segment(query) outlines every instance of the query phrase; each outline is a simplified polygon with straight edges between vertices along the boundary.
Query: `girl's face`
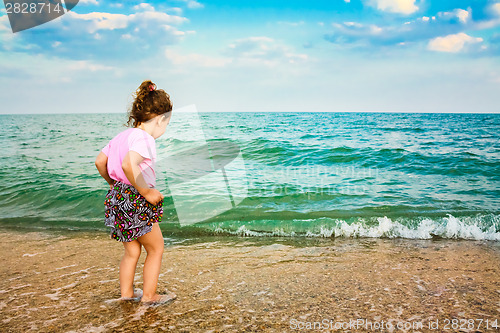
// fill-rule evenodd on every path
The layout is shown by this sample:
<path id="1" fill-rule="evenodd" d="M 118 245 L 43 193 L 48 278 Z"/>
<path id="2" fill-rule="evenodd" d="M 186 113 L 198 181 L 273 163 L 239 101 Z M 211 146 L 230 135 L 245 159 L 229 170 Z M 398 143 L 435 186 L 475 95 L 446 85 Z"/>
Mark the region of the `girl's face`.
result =
<path id="1" fill-rule="evenodd" d="M 171 117 L 172 113 L 171 111 L 164 114 L 160 115 L 157 116 L 155 132 L 153 136 L 156 138 L 159 137 L 165 133 L 167 125 L 169 124 Z"/>

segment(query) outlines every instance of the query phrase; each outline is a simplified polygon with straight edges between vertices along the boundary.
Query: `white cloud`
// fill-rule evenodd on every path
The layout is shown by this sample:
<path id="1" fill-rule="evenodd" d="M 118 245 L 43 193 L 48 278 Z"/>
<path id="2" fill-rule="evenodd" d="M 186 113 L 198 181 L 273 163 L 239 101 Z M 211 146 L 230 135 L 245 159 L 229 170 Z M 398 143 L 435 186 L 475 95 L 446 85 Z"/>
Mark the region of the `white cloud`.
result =
<path id="1" fill-rule="evenodd" d="M 173 7 L 169 8 L 166 10 L 171 11 L 175 13 L 180 15 L 181 13 L 182 15 L 182 8 L 178 7 Z"/>
<path id="2" fill-rule="evenodd" d="M 308 59 L 307 55 L 295 53 L 289 47 L 279 43 L 271 38 L 262 36 L 239 39 L 229 45 L 225 53 L 236 59 L 241 63 L 248 64 L 256 63 L 273 66 L 280 63 L 295 63 L 304 61 Z"/>
<path id="3" fill-rule="evenodd" d="M 10 27 L 10 23 L 7 15 L 3 15 L 5 16 L 0 16 L 0 31 L 4 30 L 5 31 L 12 31 Z"/>
<path id="4" fill-rule="evenodd" d="M 194 0 L 187 0 L 187 7 L 191 9 L 199 9 L 204 8 L 204 5 Z"/>
<path id="5" fill-rule="evenodd" d="M 174 15 L 170 15 L 162 12 L 154 11 L 146 11 L 148 12 L 143 12 L 129 15 L 130 21 L 134 23 L 138 23 L 139 22 L 147 24 L 150 22 L 164 23 L 173 24 L 181 24 L 188 21 L 187 18 Z"/>
<path id="6" fill-rule="evenodd" d="M 455 53 L 461 51 L 469 44 L 473 44 L 482 42 L 483 40 L 482 38 L 478 38 L 472 37 L 464 33 L 459 33 L 442 37 L 438 37 L 433 39 L 429 41 L 428 45 L 428 49 L 431 50 L 441 52 L 448 52 Z"/>
<path id="7" fill-rule="evenodd" d="M 472 12 L 471 8 L 463 9 L 458 8 L 447 12 L 439 12 L 434 16 L 423 16 L 404 22 L 397 24 L 377 25 L 365 23 L 354 22 L 332 23 L 333 33 L 325 35 L 325 39 L 338 45 L 343 45 L 365 47 L 372 45 L 407 45 L 422 41 L 426 43 L 433 38 L 454 34 L 464 31 L 464 28 L 470 28 L 475 30 L 479 23 L 472 20 Z"/>
<path id="8" fill-rule="evenodd" d="M 22 34 L 18 34 L 12 33 L 9 20 L 7 15 L 3 15 L 5 16 L 0 16 L 0 50 L 12 51 L 12 50 L 16 49 L 25 51 L 30 49 L 30 44 L 25 42 Z M 4 65 L 3 58 L 1 65 Z"/>
<path id="9" fill-rule="evenodd" d="M 15 73 L 14 77 L 24 80 L 26 82 L 46 85 L 49 83 L 77 81 L 83 77 L 87 77 L 96 73 L 103 73 L 116 77 L 120 76 L 122 69 L 87 60 L 73 60 L 50 56 L 42 54 L 29 54 L 22 52 L 7 52 L 2 54 L 2 66 Z M 57 47 L 62 47 L 63 44 Z"/>
<path id="10" fill-rule="evenodd" d="M 231 59 L 223 57 L 214 57 L 201 54 L 194 53 L 188 54 L 181 54 L 178 52 L 167 48 L 164 53 L 166 58 L 174 65 L 185 65 L 188 67 L 222 67 L 231 62 Z"/>
<path id="11" fill-rule="evenodd" d="M 194 33 L 194 31 L 186 31 L 186 32 L 178 30 L 178 29 L 170 25 L 166 25 L 166 24 L 162 26 L 165 31 L 168 32 L 169 32 L 170 35 L 177 36 L 183 36 L 187 34 L 188 33 Z"/>
<path id="12" fill-rule="evenodd" d="M 77 11 L 70 11 L 61 19 L 50 21 L 43 26 L 46 32 L 41 36 L 37 34 L 12 34 L 7 16 L 0 16 L 0 50 L 7 50 L 13 52 L 44 52 L 59 57 L 78 60 L 91 56 L 105 60 L 118 58 L 122 63 L 126 59 L 132 59 L 146 50 L 152 55 L 157 52 L 161 54 L 164 46 L 175 44 L 193 31 L 183 31 L 178 27 L 189 19 L 173 14 L 155 11 L 153 7 L 146 4 L 138 6 L 139 11 L 128 14 L 101 12 L 78 13 Z M 67 39 L 68 33 L 79 37 L 75 39 Z M 63 43 L 55 45 L 53 41 L 60 41 Z"/>
<path id="13" fill-rule="evenodd" d="M 471 8 L 466 9 L 468 10 L 462 10 L 464 9 L 457 8 L 452 11 L 448 12 L 438 12 L 437 16 L 439 17 L 437 18 L 448 20 L 446 21 L 458 20 L 460 23 L 465 24 L 469 23 L 471 19 Z"/>
<path id="14" fill-rule="evenodd" d="M 384 11 L 395 13 L 406 14 L 411 14 L 415 12 L 419 9 L 415 4 L 415 0 L 368 0 L 367 4 L 376 8 L 379 10 Z"/>
<path id="15" fill-rule="evenodd" d="M 345 26 L 354 27 L 359 27 L 364 26 L 360 23 L 356 22 L 347 21 L 345 22 L 344 23 Z M 335 22 L 333 25 L 337 25 Z"/>
<path id="16" fill-rule="evenodd" d="M 491 11 L 496 14 L 496 15 L 500 17 L 500 2 L 498 3 L 492 4 L 491 7 Z"/>
<path id="17" fill-rule="evenodd" d="M 351 37 L 363 37 L 380 35 L 384 32 L 387 33 L 390 29 L 382 27 L 372 24 L 364 24 L 357 22 L 343 22 L 342 24 L 338 23 L 332 23 L 332 27 L 333 27 L 338 31 Z"/>
<path id="18" fill-rule="evenodd" d="M 78 2 L 79 4 L 83 4 L 88 5 L 86 4 L 94 5 L 98 5 L 98 1 L 96 0 L 79 0 Z"/>
<path id="19" fill-rule="evenodd" d="M 491 5 L 486 8 L 486 12 L 492 16 L 488 19 L 476 23 L 476 28 L 479 29 L 488 29 L 493 28 L 500 25 L 500 2 L 498 2 Z"/>
<path id="20" fill-rule="evenodd" d="M 161 25 L 168 24 L 180 24 L 188 20 L 186 18 L 155 11 L 146 11 L 128 15 L 99 12 L 95 12 L 84 14 L 80 14 L 73 12 L 68 12 L 67 15 L 74 20 L 84 24 L 83 28 L 90 33 L 93 33 L 100 30 L 108 30 L 123 29 L 132 25 L 145 27 L 151 24 L 157 24 Z"/>
<path id="21" fill-rule="evenodd" d="M 212 56 L 196 53 L 191 53 L 185 54 L 168 47 L 164 53 L 166 58 L 173 64 L 188 69 L 194 67 L 223 67 L 230 65 L 234 68 L 239 67 L 258 66 L 256 67 L 268 66 L 272 67 L 289 64 L 294 64 L 308 60 L 307 55 L 295 53 L 292 49 L 278 42 L 271 38 L 263 36 L 251 37 L 236 40 L 227 46 L 227 47 L 220 56 Z"/>
<path id="22" fill-rule="evenodd" d="M 153 6 L 147 3 L 141 3 L 132 7 L 134 8 L 132 9 L 137 10 L 153 11 L 155 10 Z"/>
<path id="23" fill-rule="evenodd" d="M 96 64 L 86 60 L 81 60 L 79 61 L 75 61 L 71 62 L 66 65 L 67 70 L 80 71 L 89 71 L 93 72 L 100 71 L 106 71 L 115 70 L 115 68 L 110 66 L 100 65 L 102 64 Z"/>
<path id="24" fill-rule="evenodd" d="M 462 9 L 456 9 L 455 11 L 458 18 L 459 18 L 460 22 L 465 23 L 470 19 L 470 15 L 469 11 L 466 11 Z"/>
<path id="25" fill-rule="evenodd" d="M 90 33 L 93 33 L 99 30 L 112 30 L 116 29 L 125 28 L 128 26 L 129 18 L 127 15 L 121 14 L 116 14 L 101 12 L 95 12 L 84 14 L 79 14 L 72 11 L 65 14 L 73 19 L 87 22 L 86 30 Z"/>
<path id="26" fill-rule="evenodd" d="M 236 40 L 235 42 L 229 45 L 230 50 L 231 49 L 238 50 L 238 49 L 243 51 L 250 50 L 254 49 L 258 44 L 270 43 L 274 43 L 274 39 L 267 37 L 263 36 L 261 37 L 250 37 Z"/>

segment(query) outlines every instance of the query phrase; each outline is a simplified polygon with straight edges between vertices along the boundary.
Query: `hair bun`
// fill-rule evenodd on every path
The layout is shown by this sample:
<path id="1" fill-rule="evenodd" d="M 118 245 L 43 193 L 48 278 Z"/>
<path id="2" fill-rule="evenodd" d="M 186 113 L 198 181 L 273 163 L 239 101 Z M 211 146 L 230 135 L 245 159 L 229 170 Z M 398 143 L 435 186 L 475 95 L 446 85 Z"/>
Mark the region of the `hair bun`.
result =
<path id="1" fill-rule="evenodd" d="M 129 118 L 127 125 L 132 123 L 135 128 L 140 123 L 148 120 L 156 115 L 171 111 L 173 107 L 170 97 L 164 90 L 160 89 L 157 90 L 156 84 L 149 80 L 144 80 L 135 92 L 134 100 L 129 110 Z M 150 93 L 155 90 L 154 94 Z"/>

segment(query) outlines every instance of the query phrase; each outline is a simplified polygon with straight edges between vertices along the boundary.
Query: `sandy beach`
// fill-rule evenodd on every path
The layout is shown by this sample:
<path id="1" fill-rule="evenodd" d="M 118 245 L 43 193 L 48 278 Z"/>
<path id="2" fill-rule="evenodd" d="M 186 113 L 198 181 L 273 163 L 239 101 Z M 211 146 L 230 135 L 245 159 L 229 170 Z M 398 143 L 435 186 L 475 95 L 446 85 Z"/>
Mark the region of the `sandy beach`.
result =
<path id="1" fill-rule="evenodd" d="M 126 331 L 227 332 L 257 331 L 274 332 L 313 331 L 474 332 L 500 331 L 490 326 L 500 322 L 500 246 L 497 242 L 475 241 L 385 239 L 329 239 L 245 238 L 212 237 L 196 242 L 166 245 L 160 278 L 159 293 L 169 288 L 179 296 L 173 303 L 156 307 L 147 307 L 131 301 L 119 301 L 118 265 L 122 254 L 122 245 L 108 238 L 106 233 L 18 231 L 4 230 L 1 244 L 2 262 L 0 269 L 0 331 L 5 332 L 122 332 Z M 146 254 L 143 250 L 136 274 L 136 288 L 142 288 L 142 266 Z"/>

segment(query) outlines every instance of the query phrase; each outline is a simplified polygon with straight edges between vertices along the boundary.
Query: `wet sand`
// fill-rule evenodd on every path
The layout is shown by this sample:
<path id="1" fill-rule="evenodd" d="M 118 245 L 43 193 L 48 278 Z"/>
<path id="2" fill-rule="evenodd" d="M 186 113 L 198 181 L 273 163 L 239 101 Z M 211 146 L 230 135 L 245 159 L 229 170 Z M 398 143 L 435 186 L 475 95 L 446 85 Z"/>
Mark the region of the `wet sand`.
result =
<path id="1" fill-rule="evenodd" d="M 89 233 L 75 232 L 71 233 L 19 232 L 4 230 L 1 243 L 2 262 L 0 269 L 0 332 L 117 332 L 128 331 L 153 332 L 164 331 L 187 332 L 292 332 L 302 328 L 312 328 L 305 331 L 322 331 L 435 332 L 500 332 L 489 326 L 496 320 L 500 326 L 500 245 L 494 242 L 475 241 L 384 239 L 333 239 L 239 238 L 215 237 L 191 244 L 166 244 L 158 292 L 170 289 L 179 296 L 173 303 L 156 307 L 147 307 L 131 301 L 119 302 L 118 266 L 122 255 L 122 244 L 112 240 L 103 232 Z M 142 288 L 142 266 L 146 255 L 143 250 L 136 274 L 135 288 Z M 455 318 L 459 326 L 452 326 Z"/>

